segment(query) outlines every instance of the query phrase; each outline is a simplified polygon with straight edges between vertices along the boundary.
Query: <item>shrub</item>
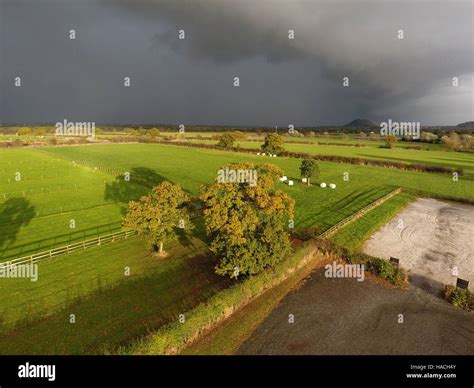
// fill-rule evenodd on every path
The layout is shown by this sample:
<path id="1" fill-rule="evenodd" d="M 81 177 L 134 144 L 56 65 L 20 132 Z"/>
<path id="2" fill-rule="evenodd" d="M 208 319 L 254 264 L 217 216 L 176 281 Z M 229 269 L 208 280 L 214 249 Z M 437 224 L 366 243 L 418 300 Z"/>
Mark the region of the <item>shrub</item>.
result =
<path id="1" fill-rule="evenodd" d="M 469 150 L 473 149 L 474 148 L 474 144 L 473 137 L 467 134 L 464 134 L 460 136 L 460 137 L 462 148 L 462 149 Z"/>
<path id="2" fill-rule="evenodd" d="M 447 302 L 457 307 L 463 308 L 465 311 L 470 311 L 474 310 L 474 295 L 470 293 L 470 291 L 466 289 L 457 288 L 451 285 L 446 285 L 444 292 L 444 297 Z"/>
<path id="3" fill-rule="evenodd" d="M 422 132 L 420 141 L 429 143 L 433 143 L 437 141 L 438 140 L 438 136 L 435 134 L 428 132 Z"/>
<path id="4" fill-rule="evenodd" d="M 441 138 L 441 140 L 442 144 L 449 150 L 459 150 L 463 148 L 463 143 L 460 136 L 455 132 L 453 131 L 446 135 Z"/>
<path id="5" fill-rule="evenodd" d="M 232 133 L 234 132 L 226 132 L 219 136 L 219 139 L 218 146 L 223 148 L 226 149 L 231 149 L 233 146 L 235 141 L 241 138 L 238 132 Z"/>
<path id="6" fill-rule="evenodd" d="M 403 270 L 403 269 L 399 268 L 395 270 L 394 278 L 393 276 L 392 282 L 393 284 L 402 288 L 404 288 L 408 286 L 409 285 L 409 281 L 407 273 Z"/>
<path id="7" fill-rule="evenodd" d="M 393 266 L 387 261 L 382 259 L 376 258 L 371 258 L 367 263 L 367 269 L 369 270 L 377 276 L 388 280 L 393 278 L 394 276 L 395 271 Z"/>
<path id="8" fill-rule="evenodd" d="M 349 263 L 350 264 L 361 264 L 365 265 L 365 269 L 379 278 L 386 280 L 395 285 L 403 288 L 408 286 L 408 277 L 405 271 L 401 268 L 394 267 L 390 262 L 383 259 L 373 257 L 362 252 L 350 252 L 347 248 L 340 246 L 329 240 L 323 239 L 317 239 L 315 242 L 315 247 L 324 253 L 333 253 Z"/>
<path id="9" fill-rule="evenodd" d="M 37 136 L 43 136 L 47 133 L 47 129 L 45 128 L 38 128 L 34 131 L 34 135 Z"/>
<path id="10" fill-rule="evenodd" d="M 160 134 L 159 130 L 157 128 L 153 128 L 149 131 L 149 135 L 153 138 L 158 137 Z"/>
<path id="11" fill-rule="evenodd" d="M 28 127 L 22 127 L 18 130 L 17 135 L 22 136 L 27 135 L 31 135 L 32 133 L 32 129 Z"/>
<path id="12" fill-rule="evenodd" d="M 283 145 L 284 147 L 284 142 L 282 136 L 276 133 L 270 133 L 265 136 L 264 144 L 260 147 L 263 152 L 275 154 L 279 155 L 283 152 L 285 151 Z"/>
<path id="13" fill-rule="evenodd" d="M 383 259 L 377 258 L 370 258 L 367 263 L 367 269 L 374 274 L 382 279 L 386 280 L 395 285 L 401 287 L 406 287 L 408 284 L 408 277 L 406 273 L 403 269 L 393 266 L 390 262 Z"/>
<path id="14" fill-rule="evenodd" d="M 397 141 L 397 137 L 393 135 L 387 135 L 385 138 L 385 142 L 386 148 L 392 148 L 393 146 Z"/>

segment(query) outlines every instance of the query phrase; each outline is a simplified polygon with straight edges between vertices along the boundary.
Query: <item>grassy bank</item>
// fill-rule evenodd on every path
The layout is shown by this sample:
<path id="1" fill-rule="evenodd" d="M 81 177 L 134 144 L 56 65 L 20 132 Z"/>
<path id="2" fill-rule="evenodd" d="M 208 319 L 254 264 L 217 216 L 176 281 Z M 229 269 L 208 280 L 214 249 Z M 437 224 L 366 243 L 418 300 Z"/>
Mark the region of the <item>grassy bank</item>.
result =
<path id="1" fill-rule="evenodd" d="M 131 346 L 122 348 L 119 354 L 176 354 L 180 352 L 210 330 L 247 304 L 266 290 L 279 285 L 295 272 L 312 262 L 322 262 L 329 259 L 331 255 L 324 255 L 314 249 L 312 244 L 308 243 L 272 270 L 268 270 L 256 275 L 220 292 L 202 304 L 184 314 L 184 321 L 178 320 L 164 327 L 137 342 Z"/>
<path id="2" fill-rule="evenodd" d="M 236 353 L 243 342 L 249 338 L 254 331 L 264 320 L 290 291 L 300 286 L 302 281 L 311 274 L 311 272 L 323 265 L 325 261 L 312 261 L 295 272 L 285 280 L 278 285 L 262 293 L 241 309 L 237 311 L 215 328 L 184 349 L 180 354 L 185 355 L 231 355 Z"/>

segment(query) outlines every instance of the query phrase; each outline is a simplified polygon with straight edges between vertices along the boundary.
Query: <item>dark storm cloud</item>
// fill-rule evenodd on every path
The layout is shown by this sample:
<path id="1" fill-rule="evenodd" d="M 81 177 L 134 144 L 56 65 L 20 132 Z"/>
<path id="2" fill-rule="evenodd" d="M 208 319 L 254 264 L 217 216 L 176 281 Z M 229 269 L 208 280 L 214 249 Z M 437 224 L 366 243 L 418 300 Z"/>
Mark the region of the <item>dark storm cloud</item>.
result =
<path id="1" fill-rule="evenodd" d="M 167 33 L 159 37 L 160 41 L 196 60 L 208 59 L 224 63 L 262 56 L 269 62 L 308 60 L 315 60 L 321 65 L 326 76 L 340 84 L 342 76 L 348 76 L 359 90 L 359 106 L 365 106 L 368 114 L 376 114 L 381 111 L 415 102 L 418 98 L 438 94 L 440 99 L 452 93 L 459 96 L 459 102 L 472 113 L 472 100 L 474 64 L 473 47 L 474 28 L 473 5 L 471 1 L 338 1 L 228 1 L 224 0 L 182 1 L 151 0 L 146 2 L 134 2 L 119 0 L 116 4 L 144 17 L 169 23 Z M 447 89 L 454 76 L 461 78 L 461 84 L 469 93 L 459 93 L 459 89 Z M 177 45 L 176 30 L 181 28 L 187 32 L 187 44 Z M 289 29 L 294 29 L 296 40 L 289 40 L 287 34 Z M 401 28 L 405 35 L 403 40 L 397 40 L 397 33 Z"/>
<path id="2" fill-rule="evenodd" d="M 1 89 L 5 99 L 0 112 L 5 121 L 55 121 L 62 117 L 111 122 L 146 122 L 239 124 L 246 125 L 305 125 L 342 124 L 356 117 L 379 119 L 419 120 L 424 124 L 450 124 L 473 119 L 473 77 L 474 72 L 472 2 L 378 1 L 288 1 L 206 0 L 90 1 L 2 0 L 2 28 Z M 26 81 L 20 91 L 12 86 L 12 78 L 20 73 Z M 78 37 L 73 43 L 64 37 L 71 26 L 78 30 Z M 124 89 L 120 82 L 126 74 L 132 76 L 132 88 Z M 341 83 L 344 76 L 350 77 L 351 87 L 342 89 Z M 233 76 L 241 77 L 241 88 L 232 88 Z M 460 80 L 460 88 L 451 87 L 451 80 L 456 75 Z M 178 29 L 185 29 L 186 40 L 177 40 Z M 288 29 L 295 30 L 295 40 L 288 40 Z M 398 29 L 404 29 L 405 39 L 397 40 Z"/>

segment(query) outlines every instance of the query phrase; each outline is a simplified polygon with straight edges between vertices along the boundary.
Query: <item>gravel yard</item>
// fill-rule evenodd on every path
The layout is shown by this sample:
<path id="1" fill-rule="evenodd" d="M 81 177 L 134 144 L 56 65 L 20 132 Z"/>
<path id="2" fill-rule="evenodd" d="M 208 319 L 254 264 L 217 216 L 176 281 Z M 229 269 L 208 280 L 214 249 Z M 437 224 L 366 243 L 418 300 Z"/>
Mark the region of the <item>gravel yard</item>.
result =
<path id="1" fill-rule="evenodd" d="M 391 256 L 399 258 L 401 267 L 407 270 L 412 284 L 434 293 L 447 284 L 456 284 L 456 270 L 459 277 L 470 282 L 469 289 L 474 291 L 474 206 L 454 205 L 431 199 L 419 199 L 386 224 L 365 243 L 363 251 L 371 255 L 388 259 Z"/>

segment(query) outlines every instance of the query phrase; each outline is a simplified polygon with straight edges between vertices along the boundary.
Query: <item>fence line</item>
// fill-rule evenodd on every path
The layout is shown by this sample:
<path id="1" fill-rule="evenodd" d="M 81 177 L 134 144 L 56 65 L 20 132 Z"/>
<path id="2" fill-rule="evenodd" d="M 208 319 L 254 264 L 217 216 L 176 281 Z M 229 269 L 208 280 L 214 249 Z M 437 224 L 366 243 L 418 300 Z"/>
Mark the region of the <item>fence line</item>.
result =
<path id="1" fill-rule="evenodd" d="M 76 160 L 71 163 L 75 164 L 90 168 L 94 170 L 99 170 L 107 173 L 116 177 L 123 175 L 123 172 L 116 170 L 104 167 L 88 161 L 79 160 L 79 161 Z"/>
<path id="2" fill-rule="evenodd" d="M 93 239 L 85 240 L 79 242 L 45 251 L 0 263 L 0 266 L 5 266 L 9 264 L 26 264 L 35 263 L 42 260 L 66 253 L 71 253 L 80 250 L 84 250 L 93 245 L 99 245 L 114 241 L 123 238 L 125 239 L 131 236 L 137 235 L 135 231 L 122 231 L 106 235 L 97 237 Z M 397 189 L 385 195 L 334 225 L 319 235 L 318 238 L 325 238 L 329 237 L 335 233 L 341 228 L 347 224 L 359 218 L 374 208 L 380 205 L 397 194 L 401 193 L 402 189 L 398 187 Z"/>
<path id="3" fill-rule="evenodd" d="M 88 161 L 79 160 L 72 163 L 96 170 L 99 170 L 115 177 L 116 178 L 120 178 L 124 176 L 125 172 L 112 169 L 101 166 Z M 130 181 L 152 189 L 155 185 L 151 182 L 150 182 L 145 179 L 136 177 L 132 174 L 130 174 Z"/>
<path id="4" fill-rule="evenodd" d="M 81 250 L 84 250 L 91 246 L 104 244 L 122 239 L 126 239 L 137 234 L 135 231 L 122 231 L 111 234 L 97 237 L 93 239 L 86 240 L 65 246 L 60 247 L 15 259 L 0 263 L 0 267 L 9 265 L 32 264 L 42 260 L 66 253 L 70 253 Z"/>
<path id="5" fill-rule="evenodd" d="M 329 237 L 335 233 L 341 228 L 347 224 L 359 218 L 364 215 L 369 211 L 385 202 L 387 200 L 400 193 L 401 193 L 402 189 L 398 187 L 397 189 L 387 194 L 380 198 L 346 218 L 331 227 L 318 236 L 320 238 L 325 238 Z"/>

